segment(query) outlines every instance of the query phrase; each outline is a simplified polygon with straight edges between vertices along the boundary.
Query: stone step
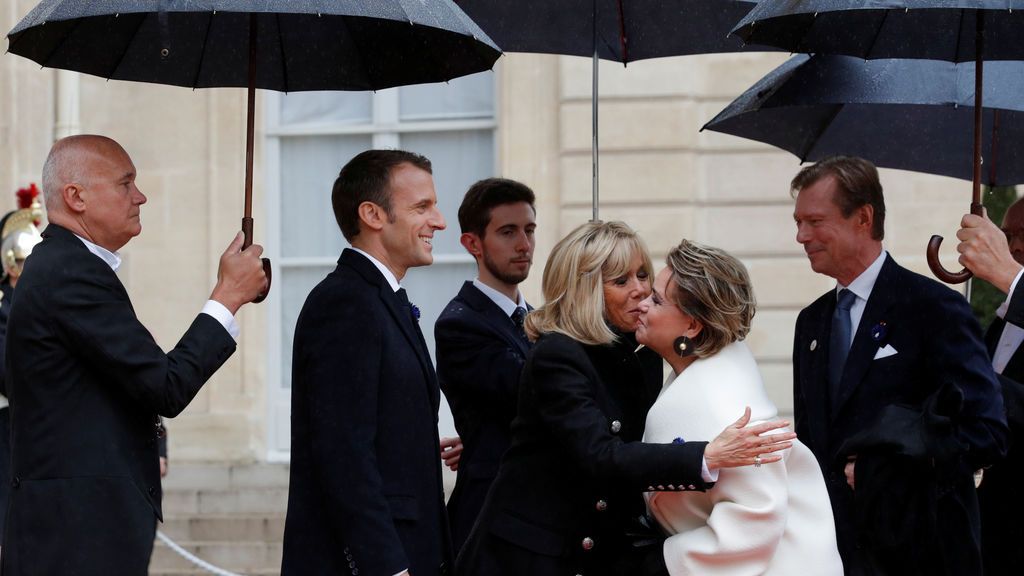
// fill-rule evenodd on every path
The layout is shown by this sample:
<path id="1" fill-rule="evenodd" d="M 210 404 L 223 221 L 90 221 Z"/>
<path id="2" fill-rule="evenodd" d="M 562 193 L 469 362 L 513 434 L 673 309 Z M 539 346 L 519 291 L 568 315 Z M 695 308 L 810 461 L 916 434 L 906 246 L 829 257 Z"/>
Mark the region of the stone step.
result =
<path id="1" fill-rule="evenodd" d="M 237 542 L 282 542 L 285 519 L 283 515 L 265 515 L 211 514 L 194 516 L 165 516 L 165 521 L 157 528 L 175 541 L 214 541 Z"/>
<path id="2" fill-rule="evenodd" d="M 178 517 L 200 515 L 225 515 L 229 514 L 252 515 L 256 514 L 267 515 L 285 515 L 287 508 L 288 489 L 284 487 L 262 488 L 214 489 L 177 489 L 165 490 L 162 505 L 164 513 L 169 517 Z"/>
<path id="3" fill-rule="evenodd" d="M 279 570 L 282 556 L 282 544 L 278 542 L 257 542 L 175 541 L 179 546 L 212 565 L 234 572 L 243 572 L 254 571 L 262 574 L 271 569 Z M 195 565 L 159 540 L 155 544 L 150 563 L 150 574 L 178 570 L 197 570 Z"/>
<path id="4" fill-rule="evenodd" d="M 287 487 L 289 482 L 289 468 L 288 464 L 271 463 L 229 464 L 207 463 L 179 463 L 172 461 L 168 475 L 163 479 L 162 484 L 165 492 L 182 489 L 187 490 L 228 490 L 254 488 L 278 488 Z"/>

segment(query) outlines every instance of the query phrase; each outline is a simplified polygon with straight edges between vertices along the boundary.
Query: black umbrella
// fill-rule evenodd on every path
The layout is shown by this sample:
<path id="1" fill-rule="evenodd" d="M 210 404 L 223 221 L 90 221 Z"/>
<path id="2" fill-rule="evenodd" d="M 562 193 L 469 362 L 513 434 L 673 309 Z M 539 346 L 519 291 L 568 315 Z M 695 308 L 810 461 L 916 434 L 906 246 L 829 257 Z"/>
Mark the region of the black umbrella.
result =
<path id="1" fill-rule="evenodd" d="M 251 200 L 255 88 L 288 92 L 316 90 L 377 90 L 401 85 L 444 81 L 489 69 L 500 55 L 498 47 L 450 0 L 122 0 L 43 0 L 8 35 L 8 51 L 31 59 L 44 66 L 72 70 L 111 79 L 148 82 L 190 87 L 248 87 L 248 126 L 243 227 L 246 248 L 252 241 Z M 270 276 L 269 260 L 264 259 L 264 268 Z"/>
<path id="2" fill-rule="evenodd" d="M 955 64 L 946 61 L 890 59 L 865 61 L 854 57 L 831 55 L 797 55 L 765 76 L 706 124 L 703 128 L 771 144 L 795 154 L 801 161 L 816 161 L 835 155 L 861 156 L 883 167 L 910 170 L 972 180 L 973 162 L 963 151 L 970 146 L 974 111 L 974 63 Z M 981 176 L 983 184 L 997 186 L 1024 183 L 1024 149 L 1014 145 L 1024 139 L 1024 62 L 990 62 L 985 79 L 982 144 L 982 153 L 987 160 Z"/>
<path id="3" fill-rule="evenodd" d="M 733 33 L 747 41 L 776 46 L 796 52 L 835 53 L 871 58 L 920 58 L 975 63 L 975 107 L 974 170 L 971 213 L 981 214 L 981 173 L 983 78 L 984 60 L 1024 60 L 1024 13 L 1024 0 L 823 0 L 763 0 L 740 21 Z M 938 250 L 943 238 L 934 235 L 928 247 L 928 264 L 938 278 L 950 283 L 964 282 L 972 275 L 966 270 L 956 273 L 945 271 L 938 259 Z"/>
<path id="4" fill-rule="evenodd" d="M 643 59 L 694 54 L 763 50 L 771 50 L 764 47 L 748 47 L 728 34 L 736 22 L 752 8 L 756 0 L 540 0 L 455 0 L 506 52 L 523 52 L 586 56 L 593 57 L 592 119 L 593 219 L 598 219 L 598 60 L 603 59 L 626 63 Z"/>

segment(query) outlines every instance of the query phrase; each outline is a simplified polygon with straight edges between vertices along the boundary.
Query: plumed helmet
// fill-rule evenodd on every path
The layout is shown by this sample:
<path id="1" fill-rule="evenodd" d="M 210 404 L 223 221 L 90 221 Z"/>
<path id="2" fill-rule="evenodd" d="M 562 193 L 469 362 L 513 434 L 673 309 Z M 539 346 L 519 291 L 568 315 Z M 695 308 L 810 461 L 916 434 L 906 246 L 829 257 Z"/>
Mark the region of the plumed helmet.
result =
<path id="1" fill-rule="evenodd" d="M 5 216 L 0 227 L 0 261 L 2 265 L 4 277 L 16 277 L 20 275 L 23 262 L 31 254 L 33 247 L 42 240 L 39 228 L 42 217 L 42 207 L 38 199 L 39 193 L 38 189 L 34 183 L 28 187 L 19 189 L 17 193 L 19 208 Z"/>

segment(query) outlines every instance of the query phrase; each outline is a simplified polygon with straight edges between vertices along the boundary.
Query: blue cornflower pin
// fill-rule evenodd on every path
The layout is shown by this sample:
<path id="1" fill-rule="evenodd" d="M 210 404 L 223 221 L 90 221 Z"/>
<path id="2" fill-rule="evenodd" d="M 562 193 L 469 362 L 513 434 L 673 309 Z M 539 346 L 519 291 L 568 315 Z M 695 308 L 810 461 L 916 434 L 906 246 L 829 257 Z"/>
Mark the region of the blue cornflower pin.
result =
<path id="1" fill-rule="evenodd" d="M 887 323 L 885 321 L 881 321 L 873 327 L 870 332 L 871 337 L 875 342 L 880 344 L 883 343 L 888 335 L 888 331 L 889 331 Z"/>
<path id="2" fill-rule="evenodd" d="M 417 322 L 419 322 L 421 316 L 421 312 L 419 308 L 419 307 L 414 304 L 410 304 L 412 313 Z"/>
<path id="3" fill-rule="evenodd" d="M 674 444 L 684 444 L 685 442 L 685 440 L 681 437 L 677 437 L 671 442 Z"/>

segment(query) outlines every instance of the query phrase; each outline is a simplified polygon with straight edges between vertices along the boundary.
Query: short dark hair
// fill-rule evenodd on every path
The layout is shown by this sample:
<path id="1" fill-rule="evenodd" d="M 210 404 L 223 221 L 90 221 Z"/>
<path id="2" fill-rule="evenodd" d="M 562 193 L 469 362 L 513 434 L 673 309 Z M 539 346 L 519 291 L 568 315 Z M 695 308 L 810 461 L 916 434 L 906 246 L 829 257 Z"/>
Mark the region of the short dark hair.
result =
<path id="1" fill-rule="evenodd" d="M 510 179 L 500 178 L 488 178 L 474 183 L 466 193 L 458 211 L 458 219 L 462 233 L 473 233 L 483 238 L 491 219 L 491 211 L 497 206 L 522 202 L 526 202 L 535 211 L 535 194 L 529 187 L 522 183 Z"/>
<path id="2" fill-rule="evenodd" d="M 363 202 L 371 202 L 380 206 L 391 218 L 391 196 L 390 185 L 391 171 L 399 165 L 406 163 L 432 174 L 432 163 L 425 157 L 415 153 L 399 150 L 367 150 L 357 155 L 342 167 L 332 189 L 332 205 L 336 220 L 345 238 L 351 242 L 360 232 L 358 208 Z"/>
<path id="3" fill-rule="evenodd" d="M 794 197 L 804 188 L 814 184 L 827 176 L 835 178 L 839 192 L 833 199 L 846 219 L 856 210 L 865 205 L 870 205 L 873 209 L 873 218 L 872 239 L 881 241 L 884 236 L 885 207 L 882 187 L 876 167 L 869 161 L 859 157 L 833 156 L 801 169 L 791 182 L 791 190 Z"/>

